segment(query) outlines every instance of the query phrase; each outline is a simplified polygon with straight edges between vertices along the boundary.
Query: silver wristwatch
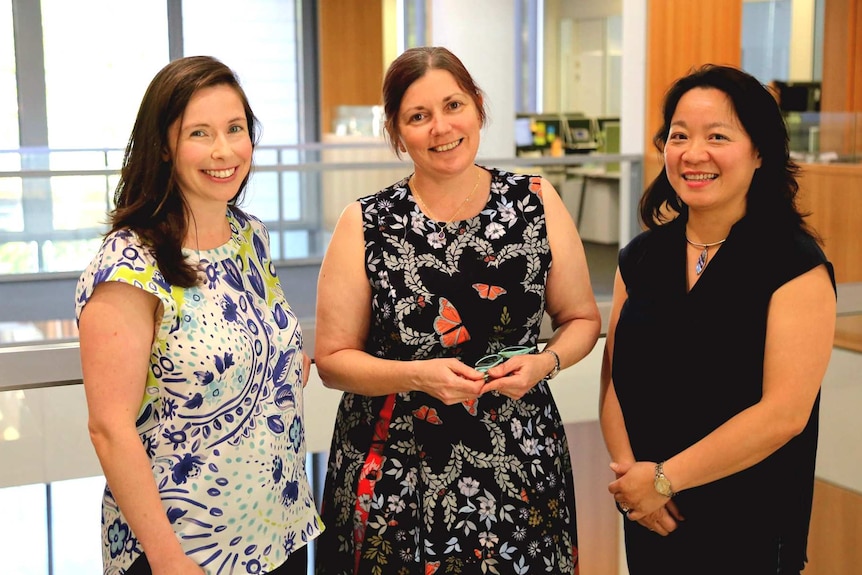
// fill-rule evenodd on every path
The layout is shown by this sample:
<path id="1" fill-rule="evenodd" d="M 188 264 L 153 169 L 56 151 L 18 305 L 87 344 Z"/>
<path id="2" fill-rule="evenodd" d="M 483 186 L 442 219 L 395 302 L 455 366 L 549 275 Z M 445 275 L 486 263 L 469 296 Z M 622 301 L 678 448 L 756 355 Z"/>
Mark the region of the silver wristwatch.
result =
<path id="1" fill-rule="evenodd" d="M 547 349 L 543 349 L 541 353 L 548 353 L 552 355 L 554 359 L 555 363 L 554 367 L 551 371 L 545 378 L 549 380 L 552 379 L 559 374 L 561 368 L 560 359 L 557 353 L 550 349 L 545 348 Z"/>
<path id="2" fill-rule="evenodd" d="M 664 475 L 663 468 L 664 461 L 656 464 L 655 469 L 654 487 L 657 492 L 662 495 L 670 498 L 674 497 L 675 493 L 672 488 L 670 480 Z"/>

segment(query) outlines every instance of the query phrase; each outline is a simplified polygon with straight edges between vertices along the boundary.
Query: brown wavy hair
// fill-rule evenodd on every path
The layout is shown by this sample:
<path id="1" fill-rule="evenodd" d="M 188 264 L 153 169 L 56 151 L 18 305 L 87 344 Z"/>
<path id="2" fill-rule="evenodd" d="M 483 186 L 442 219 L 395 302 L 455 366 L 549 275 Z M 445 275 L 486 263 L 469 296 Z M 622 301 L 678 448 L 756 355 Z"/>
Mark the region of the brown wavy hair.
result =
<path id="1" fill-rule="evenodd" d="M 424 76 L 428 71 L 434 69 L 445 70 L 452 75 L 461 89 L 471 97 L 478 110 L 480 126 L 484 126 L 487 120 L 487 113 L 484 106 L 485 94 L 476 83 L 460 59 L 447 49 L 442 47 L 415 47 L 405 51 L 390 64 L 385 76 L 382 90 L 385 120 L 384 126 L 387 138 L 396 155 L 401 159 L 401 150 L 399 149 L 400 131 L 398 124 L 398 115 L 404 94 L 412 83 Z"/>
<path id="2" fill-rule="evenodd" d="M 110 212 L 110 233 L 123 229 L 134 231 L 142 242 L 153 250 L 158 267 L 167 282 L 180 287 L 190 287 L 198 284 L 198 270 L 187 262 L 182 253 L 182 244 L 188 230 L 187 206 L 178 184 L 174 164 L 169 153 L 168 131 L 171 125 L 182 118 L 192 96 L 201 89 L 223 85 L 233 88 L 242 100 L 253 149 L 257 142 L 259 124 L 235 73 L 219 60 L 209 56 L 193 56 L 178 59 L 168 64 L 155 75 L 144 94 L 124 155 L 119 181 L 114 196 L 116 208 Z M 251 171 L 240 184 L 237 194 L 228 202 L 232 207 L 241 202 Z"/>

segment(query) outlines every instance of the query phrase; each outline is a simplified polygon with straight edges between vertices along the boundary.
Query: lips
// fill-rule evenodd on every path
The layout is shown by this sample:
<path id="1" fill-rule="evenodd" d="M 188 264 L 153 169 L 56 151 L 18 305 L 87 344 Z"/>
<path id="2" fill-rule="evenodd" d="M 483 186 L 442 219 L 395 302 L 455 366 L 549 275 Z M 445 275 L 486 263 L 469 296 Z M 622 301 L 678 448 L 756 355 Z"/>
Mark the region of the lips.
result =
<path id="1" fill-rule="evenodd" d="M 715 179 L 719 176 L 717 174 L 701 173 L 695 174 L 683 174 L 682 177 L 685 181 L 710 181 Z"/>
<path id="2" fill-rule="evenodd" d="M 218 170 L 203 170 L 204 173 L 212 177 L 219 179 L 225 179 L 231 177 L 236 171 L 236 167 Z"/>
<path id="3" fill-rule="evenodd" d="M 429 148 L 435 152 L 444 152 L 449 151 L 459 146 L 463 142 L 463 138 L 450 143 L 435 147 Z"/>

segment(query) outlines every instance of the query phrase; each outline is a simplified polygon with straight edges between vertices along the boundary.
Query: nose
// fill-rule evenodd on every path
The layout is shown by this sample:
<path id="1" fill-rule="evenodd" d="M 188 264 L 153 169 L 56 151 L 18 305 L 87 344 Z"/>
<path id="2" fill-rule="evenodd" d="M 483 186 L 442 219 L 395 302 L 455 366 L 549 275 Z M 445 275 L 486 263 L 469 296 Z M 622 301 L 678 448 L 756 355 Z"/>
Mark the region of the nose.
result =
<path id="1" fill-rule="evenodd" d="M 450 129 L 450 125 L 445 116 L 439 114 L 434 116 L 432 120 L 431 130 L 432 134 L 442 134 L 446 132 Z"/>
<path id="2" fill-rule="evenodd" d="M 213 141 L 212 150 L 212 158 L 221 158 L 227 156 L 230 152 L 230 144 L 226 135 L 226 134 L 219 132 Z"/>
<path id="3" fill-rule="evenodd" d="M 696 138 L 694 138 L 689 140 L 688 144 L 683 153 L 683 160 L 689 162 L 694 163 L 704 161 L 708 158 L 708 152 L 706 142 Z"/>

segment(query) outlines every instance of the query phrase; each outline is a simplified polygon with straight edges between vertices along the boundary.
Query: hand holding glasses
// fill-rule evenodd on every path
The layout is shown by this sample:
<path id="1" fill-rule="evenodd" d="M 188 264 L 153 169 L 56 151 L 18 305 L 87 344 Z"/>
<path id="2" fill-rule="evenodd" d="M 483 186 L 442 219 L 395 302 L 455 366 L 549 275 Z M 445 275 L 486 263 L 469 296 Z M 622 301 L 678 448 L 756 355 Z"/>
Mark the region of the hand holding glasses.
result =
<path id="1" fill-rule="evenodd" d="M 504 362 L 508 359 L 515 356 L 534 353 L 537 349 L 533 346 L 511 346 L 502 349 L 496 353 L 484 356 L 477 361 L 475 365 L 475 369 L 485 374 L 485 382 L 489 380 L 488 370 Z"/>

